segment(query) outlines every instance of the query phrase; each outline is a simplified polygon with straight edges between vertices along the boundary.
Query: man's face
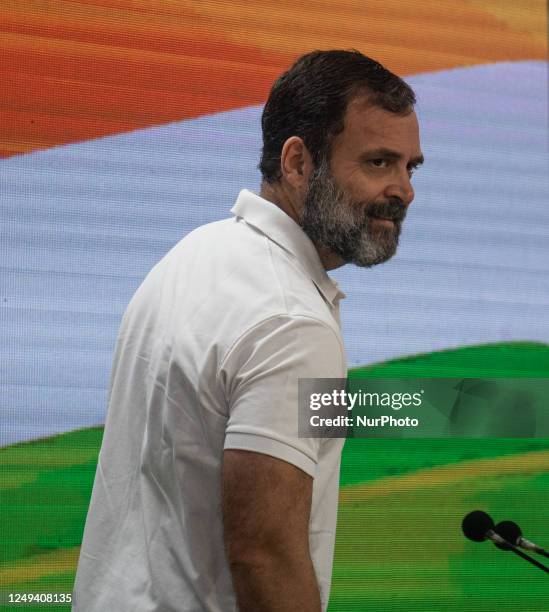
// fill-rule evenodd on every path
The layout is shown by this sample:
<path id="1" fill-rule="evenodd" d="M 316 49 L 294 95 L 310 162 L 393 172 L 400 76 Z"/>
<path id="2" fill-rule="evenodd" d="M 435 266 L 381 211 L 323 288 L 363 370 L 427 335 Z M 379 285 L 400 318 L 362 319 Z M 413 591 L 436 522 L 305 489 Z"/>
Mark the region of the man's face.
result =
<path id="1" fill-rule="evenodd" d="M 358 95 L 349 102 L 344 121 L 344 130 L 333 139 L 331 150 L 331 159 L 323 161 L 310 176 L 308 190 L 301 216 L 301 226 L 315 244 L 328 249 L 344 262 L 366 267 L 387 261 L 396 251 L 402 221 L 414 196 L 410 180 L 413 171 L 423 160 L 420 148 L 418 122 L 414 112 L 404 116 L 394 114 L 369 104 L 367 95 Z"/>

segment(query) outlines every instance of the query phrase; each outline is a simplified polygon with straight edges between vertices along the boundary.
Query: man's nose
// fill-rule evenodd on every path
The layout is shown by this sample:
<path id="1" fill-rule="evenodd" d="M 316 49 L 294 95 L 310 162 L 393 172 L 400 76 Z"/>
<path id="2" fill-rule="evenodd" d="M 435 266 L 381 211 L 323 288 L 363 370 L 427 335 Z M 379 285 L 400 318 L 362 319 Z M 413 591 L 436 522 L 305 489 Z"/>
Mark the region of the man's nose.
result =
<path id="1" fill-rule="evenodd" d="M 407 171 L 399 173 L 398 177 L 394 177 L 393 181 L 387 186 L 385 195 L 389 197 L 398 197 L 407 208 L 414 199 L 415 193 L 411 183 L 411 178 Z"/>

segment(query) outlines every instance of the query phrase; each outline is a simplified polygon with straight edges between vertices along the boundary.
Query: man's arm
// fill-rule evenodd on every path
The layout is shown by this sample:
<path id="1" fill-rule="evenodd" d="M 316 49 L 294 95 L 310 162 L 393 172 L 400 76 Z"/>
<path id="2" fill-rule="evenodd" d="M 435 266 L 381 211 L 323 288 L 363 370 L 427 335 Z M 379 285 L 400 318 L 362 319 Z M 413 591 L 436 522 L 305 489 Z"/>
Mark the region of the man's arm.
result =
<path id="1" fill-rule="evenodd" d="M 282 460 L 263 454 L 244 450 L 228 449 L 224 451 L 223 468 L 223 509 L 224 541 L 240 612 L 321 612 L 321 603 L 317 581 L 309 551 L 309 523 L 313 478 L 295 466 Z"/>

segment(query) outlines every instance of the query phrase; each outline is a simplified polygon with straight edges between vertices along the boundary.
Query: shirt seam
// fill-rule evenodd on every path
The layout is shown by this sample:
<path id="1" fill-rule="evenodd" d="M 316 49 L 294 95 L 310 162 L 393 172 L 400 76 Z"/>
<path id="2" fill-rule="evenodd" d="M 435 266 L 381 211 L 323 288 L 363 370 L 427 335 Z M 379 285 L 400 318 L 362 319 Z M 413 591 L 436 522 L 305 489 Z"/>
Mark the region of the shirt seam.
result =
<path id="1" fill-rule="evenodd" d="M 263 318 L 251 326 L 246 328 L 233 342 L 228 348 L 227 351 L 217 367 L 216 377 L 216 381 L 219 381 L 221 371 L 226 362 L 241 341 L 258 327 L 271 320 L 284 316 L 295 320 L 301 318 L 308 319 L 319 323 L 324 327 L 332 332 L 336 339 L 340 348 L 340 358 L 341 370 L 343 370 L 343 352 L 344 350 L 341 339 L 332 326 L 321 319 L 310 314 L 298 313 L 290 314 L 286 311 L 274 313 Z"/>
<path id="2" fill-rule="evenodd" d="M 293 445 L 281 437 L 282 436 L 273 435 L 272 432 L 254 428 L 249 426 L 244 426 L 244 428 L 240 428 L 237 426 L 230 425 L 226 430 L 226 435 L 232 434 L 245 435 L 257 438 L 263 438 L 274 441 L 291 449 L 301 454 L 316 465 L 318 460 L 309 455 L 303 450 Z"/>
<path id="3" fill-rule="evenodd" d="M 269 262 L 272 268 L 274 276 L 276 280 L 280 294 L 285 312 L 289 311 L 287 302 L 286 298 L 279 276 L 278 269 L 275 263 L 273 255 L 272 246 L 272 241 L 265 235 L 269 257 Z"/>

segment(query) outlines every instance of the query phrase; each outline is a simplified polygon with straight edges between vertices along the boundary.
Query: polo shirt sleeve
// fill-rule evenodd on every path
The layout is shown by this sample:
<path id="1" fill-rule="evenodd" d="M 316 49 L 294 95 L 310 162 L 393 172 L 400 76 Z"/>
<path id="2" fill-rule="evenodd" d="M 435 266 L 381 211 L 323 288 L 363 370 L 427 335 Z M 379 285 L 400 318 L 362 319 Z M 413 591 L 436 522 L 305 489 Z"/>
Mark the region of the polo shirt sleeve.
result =
<path id="1" fill-rule="evenodd" d="M 323 438 L 299 438 L 298 433 L 298 378 L 344 378 L 346 374 L 342 343 L 336 331 L 326 323 L 313 317 L 302 315 L 278 315 L 261 322 L 241 336 L 229 351 L 222 363 L 220 373 L 224 386 L 229 410 L 224 449 L 242 449 L 266 454 L 287 461 L 314 477 L 316 465 Z"/>

